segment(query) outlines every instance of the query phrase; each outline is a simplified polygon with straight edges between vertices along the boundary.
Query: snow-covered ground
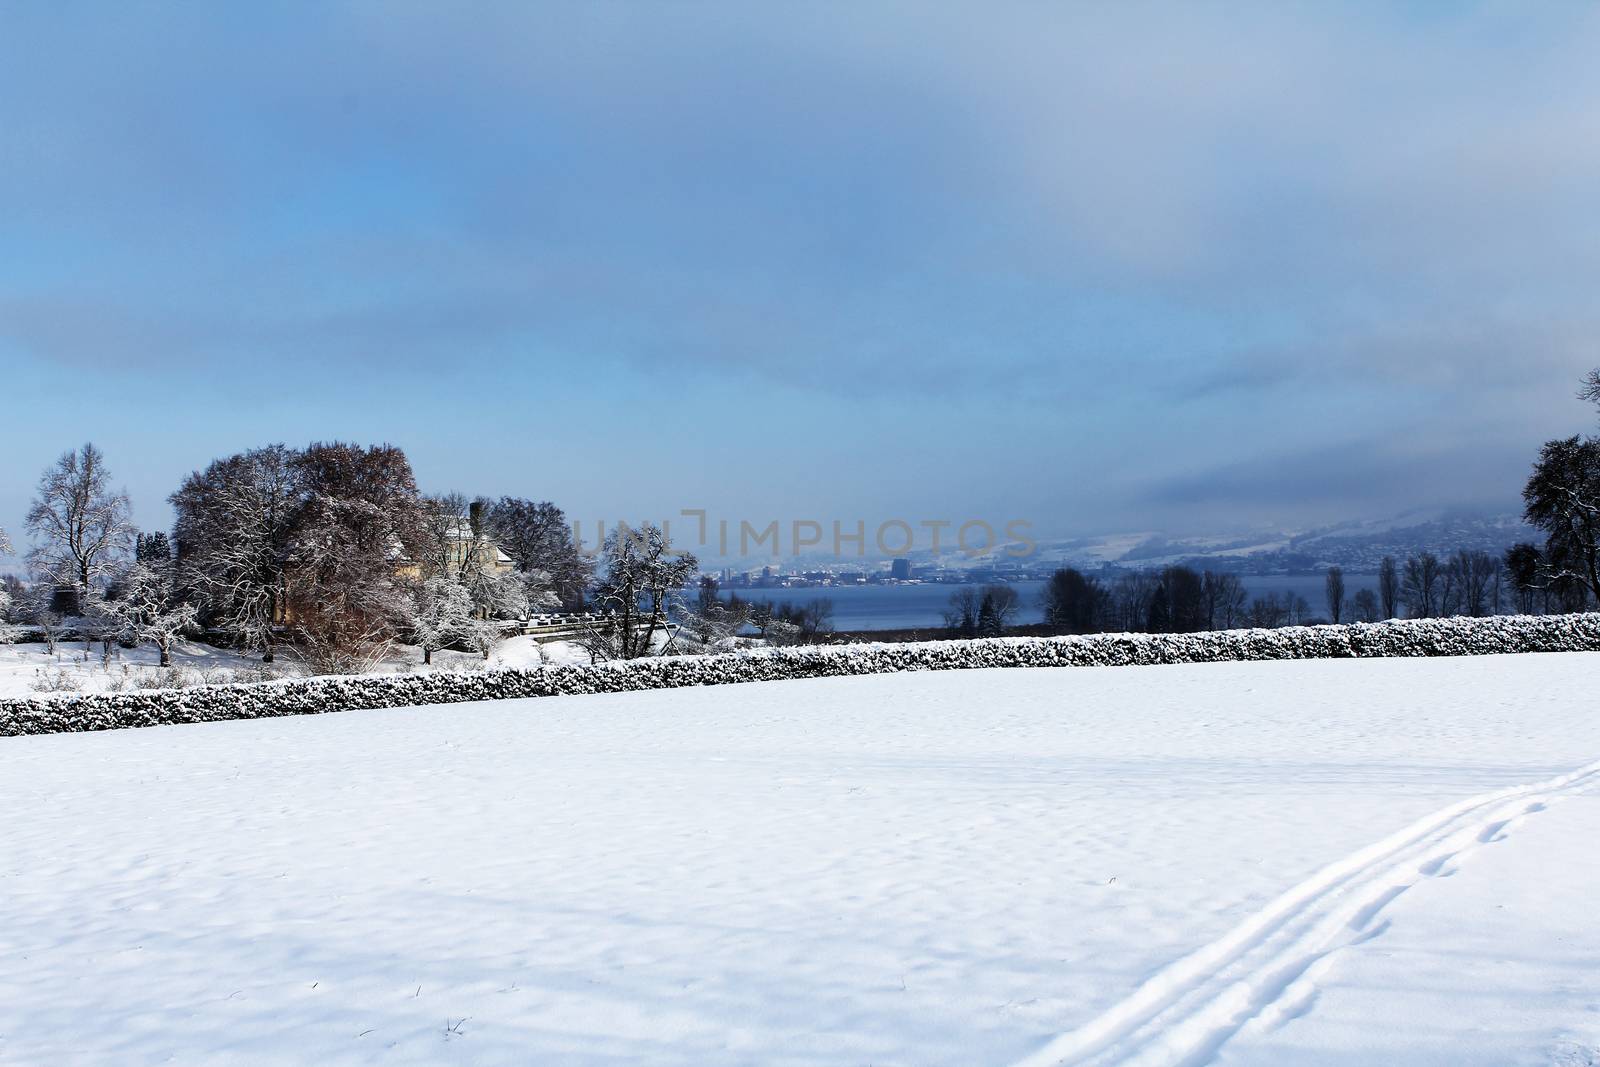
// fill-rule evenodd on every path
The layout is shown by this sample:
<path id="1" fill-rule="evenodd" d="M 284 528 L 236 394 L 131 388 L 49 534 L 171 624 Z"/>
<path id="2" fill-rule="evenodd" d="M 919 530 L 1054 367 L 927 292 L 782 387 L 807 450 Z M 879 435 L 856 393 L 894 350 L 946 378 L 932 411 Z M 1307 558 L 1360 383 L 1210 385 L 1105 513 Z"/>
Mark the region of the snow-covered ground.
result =
<path id="1" fill-rule="evenodd" d="M 172 673 L 158 668 L 159 655 L 152 645 L 128 649 L 113 646 L 111 659 L 107 662 L 98 643 L 86 650 L 82 641 L 59 642 L 53 654 L 44 643 L 0 643 L 0 697 L 47 695 L 52 692 L 98 692 L 168 686 L 173 684 Z M 589 655 L 572 642 L 548 642 L 542 646 L 530 637 L 515 637 L 501 644 L 486 663 L 479 654 L 444 650 L 434 653 L 432 666 L 422 666 L 420 650 L 398 645 L 373 673 L 412 672 L 534 666 L 544 663 L 589 663 Z M 260 680 L 262 667 L 259 656 L 247 656 L 194 641 L 180 641 L 173 650 L 172 662 L 185 684 Z M 274 673 L 290 675 L 305 673 L 290 650 L 280 654 Z"/>
<path id="2" fill-rule="evenodd" d="M 0 740 L 0 1063 L 925 1064 L 1589 1064 L 1600 1056 L 1600 933 L 1592 919 L 1600 825 L 1600 655 L 1568 654 L 1441 660 L 1306 661 L 1133 668 L 947 672 L 827 679 Z"/>

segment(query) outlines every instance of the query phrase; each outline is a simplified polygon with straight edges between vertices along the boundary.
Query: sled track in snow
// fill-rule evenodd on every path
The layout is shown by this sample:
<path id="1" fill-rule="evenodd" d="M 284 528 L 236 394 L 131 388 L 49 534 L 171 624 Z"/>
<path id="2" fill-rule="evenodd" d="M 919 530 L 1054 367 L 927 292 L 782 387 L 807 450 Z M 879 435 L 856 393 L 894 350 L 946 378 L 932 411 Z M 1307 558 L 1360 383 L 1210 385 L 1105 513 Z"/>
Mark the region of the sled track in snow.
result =
<path id="1" fill-rule="evenodd" d="M 1422 880 L 1452 873 L 1451 860 L 1501 838 L 1505 830 L 1555 801 L 1600 785 L 1599 761 L 1554 778 L 1472 797 L 1437 811 L 1404 829 L 1334 863 L 1290 889 L 1217 940 L 1165 967 L 1118 1004 L 1020 1061 L 1015 1067 L 1075 1067 L 1116 1064 L 1144 1067 L 1191 1067 L 1208 1062 L 1228 1039 L 1253 1020 L 1268 1027 L 1308 1010 L 1314 996 L 1314 968 L 1330 954 L 1378 936 L 1387 925 L 1380 915 L 1392 901 Z"/>

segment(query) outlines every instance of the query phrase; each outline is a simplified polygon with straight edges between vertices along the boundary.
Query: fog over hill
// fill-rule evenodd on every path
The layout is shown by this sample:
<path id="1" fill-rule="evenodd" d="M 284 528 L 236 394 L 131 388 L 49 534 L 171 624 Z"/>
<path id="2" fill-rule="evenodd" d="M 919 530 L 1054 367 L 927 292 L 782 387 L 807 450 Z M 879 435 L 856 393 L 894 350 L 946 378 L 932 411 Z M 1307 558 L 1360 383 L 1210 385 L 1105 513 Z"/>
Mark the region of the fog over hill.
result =
<path id="1" fill-rule="evenodd" d="M 1052 563 L 1093 568 L 1112 566 L 1123 569 L 1159 567 L 1183 562 L 1252 574 L 1289 573 L 1324 569 L 1336 565 L 1352 573 L 1373 572 L 1385 555 L 1398 559 L 1428 551 L 1442 556 L 1459 548 L 1479 549 L 1498 555 L 1511 545 L 1523 541 L 1542 543 L 1543 536 L 1514 513 L 1480 514 L 1461 512 L 1415 511 L 1384 519 L 1356 520 L 1302 530 L 1258 530 L 1221 534 L 1173 537 L 1157 532 L 1107 535 L 1103 537 L 1041 542 L 1024 563 Z M 978 557 L 942 556 L 943 565 L 954 568 L 1005 565 L 1008 545 Z"/>

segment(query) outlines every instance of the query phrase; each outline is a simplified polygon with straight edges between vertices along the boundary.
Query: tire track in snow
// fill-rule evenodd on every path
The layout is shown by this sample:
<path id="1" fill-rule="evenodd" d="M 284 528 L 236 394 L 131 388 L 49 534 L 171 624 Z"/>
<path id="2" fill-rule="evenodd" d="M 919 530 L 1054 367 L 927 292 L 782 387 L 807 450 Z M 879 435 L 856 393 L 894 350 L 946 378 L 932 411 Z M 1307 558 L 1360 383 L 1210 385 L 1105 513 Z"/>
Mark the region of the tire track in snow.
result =
<path id="1" fill-rule="evenodd" d="M 1165 967 L 1118 1004 L 1018 1062 L 1014 1067 L 1077 1067 L 1090 1064 L 1191 1067 L 1208 1062 L 1228 1039 L 1253 1020 L 1272 1026 L 1307 1010 L 1315 995 L 1314 974 L 1317 964 L 1339 949 L 1366 941 L 1384 931 L 1381 912 L 1407 889 L 1428 878 L 1452 874 L 1451 859 L 1500 839 L 1509 828 L 1552 802 L 1600 784 L 1600 760 L 1555 778 L 1487 793 L 1452 804 L 1367 847 L 1329 865 L 1288 890 L 1220 938 Z"/>

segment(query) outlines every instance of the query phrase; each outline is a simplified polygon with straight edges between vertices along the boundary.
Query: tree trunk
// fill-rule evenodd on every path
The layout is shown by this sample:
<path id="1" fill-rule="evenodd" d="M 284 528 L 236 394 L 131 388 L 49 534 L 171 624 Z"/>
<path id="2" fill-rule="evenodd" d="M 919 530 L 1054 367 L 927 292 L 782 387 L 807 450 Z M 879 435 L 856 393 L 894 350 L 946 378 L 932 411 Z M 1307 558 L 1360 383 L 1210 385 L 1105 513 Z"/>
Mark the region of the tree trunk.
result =
<path id="1" fill-rule="evenodd" d="M 171 664 L 169 647 L 165 644 L 159 645 L 159 667 L 169 667 Z"/>
<path id="2" fill-rule="evenodd" d="M 268 619 L 265 632 L 265 646 L 263 663 L 273 663 L 275 654 L 273 628 L 276 624 L 283 597 L 282 589 L 275 584 L 272 593 L 269 598 L 268 611 Z"/>
<path id="3" fill-rule="evenodd" d="M 432 649 L 426 646 L 423 647 L 424 656 L 424 665 L 431 665 L 431 661 Z"/>

